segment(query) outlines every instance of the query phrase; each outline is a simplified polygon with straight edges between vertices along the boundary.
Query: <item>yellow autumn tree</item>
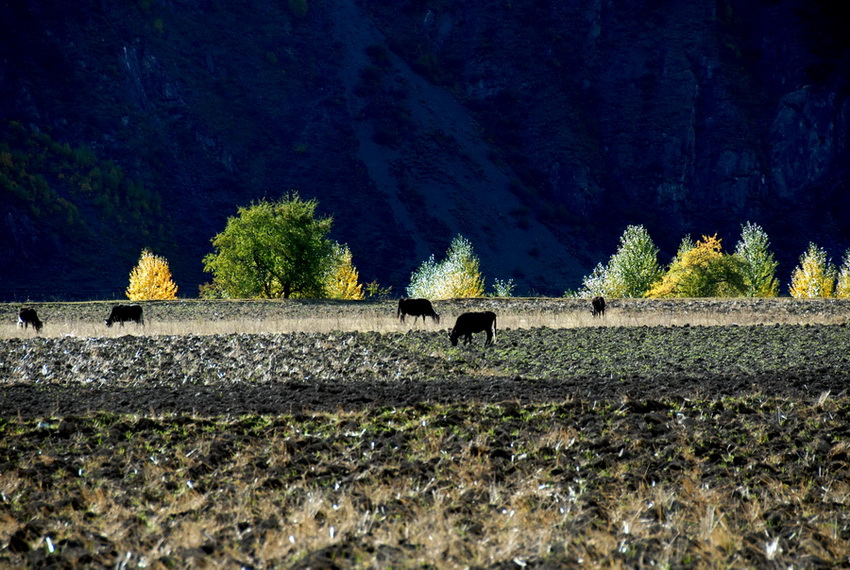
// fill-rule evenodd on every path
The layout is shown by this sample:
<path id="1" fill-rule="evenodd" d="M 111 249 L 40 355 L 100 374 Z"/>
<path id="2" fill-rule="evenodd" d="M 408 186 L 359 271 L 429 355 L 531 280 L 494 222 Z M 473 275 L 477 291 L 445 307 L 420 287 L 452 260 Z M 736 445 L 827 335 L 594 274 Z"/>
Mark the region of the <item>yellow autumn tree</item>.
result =
<path id="1" fill-rule="evenodd" d="M 351 252 L 347 245 L 337 245 L 336 246 L 337 251 L 336 254 L 338 262 L 328 276 L 325 286 L 325 293 L 328 298 L 346 300 L 362 300 L 364 297 L 363 286 L 359 282 L 359 273 L 353 264 L 353 260 Z"/>
<path id="2" fill-rule="evenodd" d="M 800 264 L 793 270 L 790 293 L 794 298 L 805 298 L 828 297 L 832 296 L 835 286 L 837 271 L 835 267 L 828 258 L 826 250 L 810 242 L 807 251 L 800 257 Z"/>
<path id="3" fill-rule="evenodd" d="M 129 285 L 126 291 L 127 298 L 134 301 L 147 300 L 164 300 L 175 299 L 177 294 L 177 286 L 173 281 L 167 260 L 163 257 L 155 255 L 148 249 L 143 249 L 138 264 L 131 272 Z"/>
<path id="4" fill-rule="evenodd" d="M 848 249 L 843 258 L 841 266 L 838 271 L 838 277 L 835 292 L 835 297 L 844 298 L 850 297 L 850 249 Z"/>
<path id="5" fill-rule="evenodd" d="M 721 239 L 715 236 L 703 236 L 695 245 L 688 239 L 684 240 L 670 268 L 645 296 L 649 297 L 694 297 L 739 296 L 745 288 L 741 258 L 735 255 L 727 255 L 722 252 Z"/>

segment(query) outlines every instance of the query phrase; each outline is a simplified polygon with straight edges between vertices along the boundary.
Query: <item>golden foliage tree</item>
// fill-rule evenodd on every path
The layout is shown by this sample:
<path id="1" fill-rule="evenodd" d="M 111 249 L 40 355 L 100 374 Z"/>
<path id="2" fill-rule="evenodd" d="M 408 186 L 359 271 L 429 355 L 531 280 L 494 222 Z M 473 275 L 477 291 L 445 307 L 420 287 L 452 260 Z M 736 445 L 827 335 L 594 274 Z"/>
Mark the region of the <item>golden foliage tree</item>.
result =
<path id="1" fill-rule="evenodd" d="M 828 297 L 832 296 L 838 271 L 829 259 L 825 250 L 814 243 L 810 243 L 807 250 L 800 258 L 800 264 L 793 270 L 790 293 L 794 298 L 805 298 Z"/>
<path id="2" fill-rule="evenodd" d="M 175 299 L 177 294 L 177 286 L 173 281 L 167 260 L 163 257 L 155 255 L 148 249 L 143 249 L 138 264 L 131 272 L 129 285 L 126 291 L 127 298 L 134 301 L 147 300 L 164 300 Z"/>
<path id="3" fill-rule="evenodd" d="M 715 236 L 704 236 L 695 244 L 691 245 L 689 240 L 684 241 L 669 269 L 647 294 L 648 297 L 705 297 L 741 295 L 745 287 L 741 259 L 734 255 L 727 255 L 722 252 L 721 239 Z"/>
<path id="4" fill-rule="evenodd" d="M 336 265 L 329 274 L 326 284 L 325 289 L 326 296 L 331 299 L 350 300 L 362 300 L 364 297 L 363 286 L 359 282 L 359 274 L 353 263 L 352 253 L 347 245 L 336 245 L 337 251 L 336 256 L 338 260 Z"/>
<path id="5" fill-rule="evenodd" d="M 850 297 L 850 248 L 845 253 L 840 267 L 838 273 L 838 278 L 835 293 L 835 297 L 844 298 Z"/>

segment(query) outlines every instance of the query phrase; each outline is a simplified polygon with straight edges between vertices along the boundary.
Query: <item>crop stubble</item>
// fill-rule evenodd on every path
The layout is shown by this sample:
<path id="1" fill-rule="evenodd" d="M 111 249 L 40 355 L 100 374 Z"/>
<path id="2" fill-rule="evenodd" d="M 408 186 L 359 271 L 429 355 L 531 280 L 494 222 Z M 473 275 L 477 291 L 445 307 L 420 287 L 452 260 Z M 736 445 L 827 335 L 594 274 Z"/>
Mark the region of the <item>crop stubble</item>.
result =
<path id="1" fill-rule="evenodd" d="M 842 564 L 849 561 L 850 521 L 847 517 L 850 402 L 847 397 L 849 329 L 833 305 L 818 325 L 689 326 L 605 326 L 500 330 L 495 347 L 450 347 L 444 333 L 429 325 L 392 332 L 330 332 L 259 334 L 28 338 L 4 339 L 0 362 L 2 442 L 0 457 L 0 560 L 10 564 L 183 565 L 200 562 L 317 566 L 419 565 L 458 566 L 594 564 L 641 566 L 654 561 L 674 565 Z"/>

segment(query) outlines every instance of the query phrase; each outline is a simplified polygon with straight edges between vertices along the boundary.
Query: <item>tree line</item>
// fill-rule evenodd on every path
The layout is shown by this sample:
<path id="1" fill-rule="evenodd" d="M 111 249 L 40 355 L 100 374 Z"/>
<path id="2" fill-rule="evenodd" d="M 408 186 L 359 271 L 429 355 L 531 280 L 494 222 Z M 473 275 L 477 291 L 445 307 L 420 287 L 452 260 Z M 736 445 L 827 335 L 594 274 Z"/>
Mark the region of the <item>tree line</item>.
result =
<path id="1" fill-rule="evenodd" d="M 361 284 L 349 247 L 329 238 L 334 218 L 316 216 L 317 200 L 304 200 L 295 191 L 276 201 L 263 200 L 238 209 L 237 215 L 228 218 L 225 229 L 211 240 L 214 251 L 203 258 L 204 269 L 213 275 L 212 281 L 202 286 L 199 294 L 205 298 L 320 298 L 351 300 L 388 296 L 390 289 L 375 282 Z M 564 296 L 581 297 L 770 297 L 779 295 L 780 284 L 775 274 L 778 264 L 771 250 L 768 235 L 758 224 L 743 224 L 740 238 L 731 254 L 723 251 L 722 241 L 716 234 L 693 241 L 689 235 L 682 240 L 675 256 L 665 268 L 658 261 L 659 250 L 643 225 L 629 225 L 621 236 L 618 248 L 606 264 L 600 263 L 583 279 L 579 291 L 566 291 Z M 485 291 L 485 280 L 471 242 L 458 234 L 452 241 L 443 259 L 431 256 L 413 272 L 405 295 L 436 300 L 462 297 L 513 296 L 514 281 L 495 279 L 489 291 Z M 824 249 L 811 242 L 793 272 L 789 289 L 792 297 L 850 297 L 850 249 L 845 254 L 839 268 L 834 265 Z M 165 259 L 145 249 L 131 275 L 127 295 L 132 300 L 176 298 L 177 290 Z"/>
<path id="2" fill-rule="evenodd" d="M 316 216 L 317 200 L 303 200 L 296 191 L 276 201 L 263 200 L 238 209 L 237 215 L 228 218 L 225 229 L 211 240 L 214 251 L 203 258 L 204 269 L 213 275 L 212 281 L 200 287 L 200 296 L 204 298 L 323 298 L 347 300 L 387 297 L 391 289 L 374 282 L 362 284 L 349 247 L 329 238 L 334 218 Z M 413 272 L 407 296 L 440 299 L 460 297 L 479 297 L 485 295 L 485 281 L 480 270 L 480 263 L 469 241 L 459 235 L 453 239 L 444 259 L 438 260 L 432 256 Z M 127 296 L 133 300 L 175 299 L 177 291 L 166 260 L 144 249 L 138 263 L 131 273 Z M 511 296 L 513 281 L 495 279 L 490 295 Z"/>
<path id="3" fill-rule="evenodd" d="M 658 261 L 658 251 L 647 230 L 641 225 L 628 226 L 621 237 L 619 247 L 606 264 L 599 263 L 590 274 L 583 278 L 582 287 L 578 292 L 566 291 L 565 296 L 590 297 L 596 296 L 665 298 L 674 297 L 770 297 L 779 295 L 780 284 L 776 276 L 778 263 L 770 249 L 770 240 L 763 228 L 756 224 L 748 222 L 742 226 L 741 236 L 732 253 L 723 252 L 722 241 L 717 235 L 703 237 L 695 243 L 689 235 L 682 239 L 674 259 L 664 268 Z M 811 242 L 792 273 L 789 292 L 795 298 L 834 297 L 850 297 L 850 248 L 845 253 L 840 266 L 834 266 L 825 249 Z"/>

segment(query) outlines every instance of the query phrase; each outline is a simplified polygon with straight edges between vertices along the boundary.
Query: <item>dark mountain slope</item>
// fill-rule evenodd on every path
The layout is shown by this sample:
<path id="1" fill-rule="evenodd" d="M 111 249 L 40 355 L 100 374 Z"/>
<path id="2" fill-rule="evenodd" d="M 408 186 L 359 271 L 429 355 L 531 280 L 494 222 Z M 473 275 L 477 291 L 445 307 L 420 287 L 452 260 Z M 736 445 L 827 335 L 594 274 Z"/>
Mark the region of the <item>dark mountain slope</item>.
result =
<path id="1" fill-rule="evenodd" d="M 668 249 L 683 235 L 720 232 L 731 243 L 746 219 L 763 223 L 782 251 L 783 260 L 791 264 L 810 238 L 845 248 L 850 240 L 846 204 L 848 39 L 843 31 L 850 22 L 848 7 L 831 2 L 655 1 L 630 3 L 521 1 L 493 3 L 453 3 L 405 2 L 402 12 L 376 0 L 367 1 L 393 47 L 435 80 L 447 86 L 474 109 L 525 186 L 570 213 L 604 215 L 606 230 L 619 233 L 625 223 L 644 222 Z"/>
<path id="2" fill-rule="evenodd" d="M 336 216 L 334 238 L 350 245 L 362 277 L 403 290 L 411 270 L 432 253 L 441 254 L 455 233 L 473 241 L 487 276 L 519 279 L 522 289 L 558 294 L 611 254 L 626 223 L 644 223 L 669 256 L 682 235 L 720 232 L 731 248 L 744 221 L 760 222 L 770 234 L 787 274 L 810 239 L 829 247 L 836 258 L 850 243 L 847 188 L 847 11 L 828 2 L 723 0 L 649 1 L 619 5 L 594 0 L 483 2 L 336 0 L 306 3 L 274 1 L 146 0 L 131 2 L 21 0 L 0 3 L 0 122 L 16 121 L 34 137 L 48 136 L 53 170 L 42 166 L 45 189 L 36 199 L 0 186 L 0 295 L 17 298 L 119 296 L 142 246 L 168 257 L 182 295 L 192 296 L 206 279 L 200 261 L 228 215 L 259 197 L 275 198 L 293 189 L 319 199 L 322 212 Z M 21 153 L 33 153 L 33 145 L 21 140 L 6 173 L 23 181 Z M 98 181 L 98 172 L 118 173 L 91 192 L 80 190 L 81 180 Z M 71 204 L 63 211 L 43 207 L 57 196 Z"/>

